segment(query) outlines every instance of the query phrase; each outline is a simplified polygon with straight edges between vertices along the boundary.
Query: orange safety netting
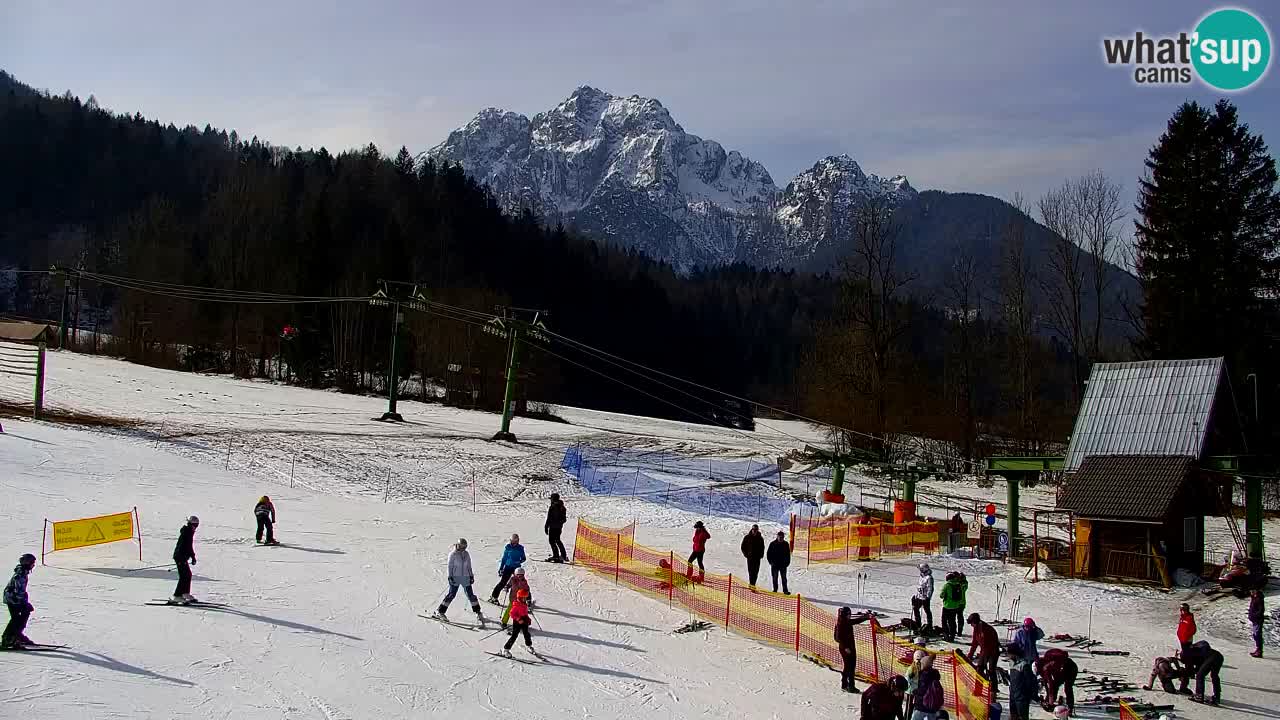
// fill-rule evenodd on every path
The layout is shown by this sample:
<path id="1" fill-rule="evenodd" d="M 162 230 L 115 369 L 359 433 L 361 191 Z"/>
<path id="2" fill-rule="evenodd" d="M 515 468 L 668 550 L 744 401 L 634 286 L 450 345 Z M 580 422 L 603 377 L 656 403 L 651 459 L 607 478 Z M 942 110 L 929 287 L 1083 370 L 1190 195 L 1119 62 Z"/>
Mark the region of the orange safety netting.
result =
<path id="1" fill-rule="evenodd" d="M 935 521 L 918 520 L 899 524 L 876 522 L 864 523 L 858 518 L 840 517 L 819 518 L 793 515 L 791 524 L 793 555 L 805 557 L 807 563 L 843 563 L 851 561 L 877 559 L 886 555 L 900 555 L 915 552 L 937 552 L 940 540 L 941 524 Z"/>
<path id="2" fill-rule="evenodd" d="M 619 529 L 602 527 L 578 520 L 572 560 L 615 583 L 678 606 L 727 629 L 806 656 L 838 669 L 843 661 L 834 640 L 835 614 L 797 595 L 784 595 L 752 587 L 735 577 L 701 572 L 671 551 L 663 552 L 635 543 L 635 523 Z M 957 720 L 987 720 L 990 701 L 990 684 L 957 652 L 931 652 L 935 666 L 941 674 L 947 705 Z M 874 621 L 855 626 L 858 675 L 868 681 L 884 680 L 907 671 L 914 651 L 921 648 L 897 637 Z M 823 520 L 804 527 L 805 534 L 826 544 L 821 552 L 832 554 L 831 542 L 841 542 L 841 553 L 872 547 L 859 543 L 874 526 L 840 525 L 836 532 L 819 525 Z M 918 530 L 928 538 L 931 529 L 911 526 L 933 526 L 932 540 L 936 544 L 936 523 L 909 523 L 902 526 L 884 525 L 896 531 L 892 535 L 910 547 Z M 875 533 L 876 548 L 889 532 Z"/>
<path id="3" fill-rule="evenodd" d="M 1142 716 L 1133 709 L 1128 703 L 1123 700 L 1119 700 L 1119 720 L 1142 720 Z"/>

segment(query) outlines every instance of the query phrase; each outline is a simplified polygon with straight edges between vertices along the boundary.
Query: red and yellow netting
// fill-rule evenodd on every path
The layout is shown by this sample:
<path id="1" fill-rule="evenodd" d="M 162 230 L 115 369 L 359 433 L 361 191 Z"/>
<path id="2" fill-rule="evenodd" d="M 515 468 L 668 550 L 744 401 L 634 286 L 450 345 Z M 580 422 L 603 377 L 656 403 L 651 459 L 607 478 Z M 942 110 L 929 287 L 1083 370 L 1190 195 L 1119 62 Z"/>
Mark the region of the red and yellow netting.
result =
<path id="1" fill-rule="evenodd" d="M 1119 720 L 1142 720 L 1142 716 L 1133 709 L 1129 704 L 1122 700 L 1119 700 Z"/>
<path id="2" fill-rule="evenodd" d="M 807 563 L 845 563 L 851 561 L 877 559 L 884 556 L 909 554 L 915 552 L 936 552 L 940 540 L 940 522 L 920 520 L 897 524 L 877 522 L 864 523 L 858 518 L 838 517 L 816 518 L 809 516 L 792 516 L 792 538 L 793 556 L 805 558 Z"/>
<path id="3" fill-rule="evenodd" d="M 754 588 L 736 577 L 700 572 L 671 551 L 663 552 L 635 543 L 635 523 L 619 529 L 601 527 L 579 520 L 575 537 L 574 562 L 615 583 L 684 608 L 706 620 L 761 641 L 806 655 L 838 669 L 843 663 L 834 639 L 835 614 L 797 595 L 784 595 Z M 804 532 L 809 542 L 822 544 L 823 562 L 835 561 L 833 543 L 840 543 L 839 562 L 874 546 L 862 543 L 862 538 L 874 538 L 877 557 L 890 528 L 897 545 L 905 545 L 908 553 L 920 532 L 922 543 L 937 542 L 937 523 L 918 522 L 900 525 L 864 526 L 849 522 L 829 523 L 824 520 L 793 529 L 793 536 Z M 934 665 L 942 675 L 947 704 L 958 720 L 987 720 L 990 701 L 990 685 L 957 651 L 934 653 Z M 898 638 L 873 621 L 855 626 L 858 673 L 864 680 L 877 681 L 906 672 L 917 646 Z"/>

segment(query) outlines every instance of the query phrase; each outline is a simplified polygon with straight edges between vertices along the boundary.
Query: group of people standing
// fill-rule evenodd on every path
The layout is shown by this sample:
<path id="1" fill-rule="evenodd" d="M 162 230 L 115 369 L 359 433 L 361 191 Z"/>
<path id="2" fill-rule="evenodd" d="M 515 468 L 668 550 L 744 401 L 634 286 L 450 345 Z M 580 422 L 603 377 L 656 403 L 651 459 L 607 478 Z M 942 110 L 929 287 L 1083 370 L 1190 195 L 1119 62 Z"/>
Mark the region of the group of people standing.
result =
<path id="1" fill-rule="evenodd" d="M 753 525 L 741 542 L 741 551 L 747 562 L 748 578 L 750 587 L 754 588 L 757 583 L 762 559 L 767 560 L 770 567 L 773 592 L 778 592 L 780 582 L 783 594 L 790 594 L 787 582 L 787 569 L 790 563 L 791 547 L 787 540 L 785 531 L 778 531 L 776 537 L 766 548 L 764 539 L 758 525 Z M 699 521 L 695 526 L 695 548 L 701 568 L 702 551 L 697 549 L 698 538 L 697 530 L 707 533 Z M 708 532 L 702 542 L 705 549 L 705 539 L 710 537 Z"/>

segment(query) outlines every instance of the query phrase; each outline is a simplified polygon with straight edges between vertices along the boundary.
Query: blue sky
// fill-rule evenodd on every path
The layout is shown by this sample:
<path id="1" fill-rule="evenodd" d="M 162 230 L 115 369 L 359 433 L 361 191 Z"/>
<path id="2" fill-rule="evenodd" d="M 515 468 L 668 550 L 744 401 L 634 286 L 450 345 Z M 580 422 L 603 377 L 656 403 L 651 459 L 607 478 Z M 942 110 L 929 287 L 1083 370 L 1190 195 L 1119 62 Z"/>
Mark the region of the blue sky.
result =
<path id="1" fill-rule="evenodd" d="M 183 125 L 209 123 L 290 146 L 328 146 L 332 151 L 373 141 L 390 154 L 402 144 L 417 152 L 434 145 L 485 106 L 499 106 L 529 115 L 556 105 L 578 85 L 589 84 L 620 95 L 638 94 L 660 99 L 685 128 L 764 163 L 780 184 L 827 154 L 848 153 L 872 173 L 907 175 L 916 187 L 1035 197 L 1069 177 L 1101 168 L 1133 194 L 1146 152 L 1178 104 L 1189 98 L 1210 102 L 1220 95 L 1200 86 L 1137 88 L 1128 71 L 1103 65 L 1102 36 L 1185 31 L 1215 5 L 1206 3 L 833 1 L 766 2 L 759 0 L 632 2 L 626 0 L 454 1 L 285 2 L 229 0 L 178 11 L 174 3 L 0 0 L 0 66 L 33 86 L 97 97 L 104 106 Z M 1258 87 L 1232 96 L 1245 119 L 1274 145 L 1280 142 L 1280 80 L 1274 70 Z"/>

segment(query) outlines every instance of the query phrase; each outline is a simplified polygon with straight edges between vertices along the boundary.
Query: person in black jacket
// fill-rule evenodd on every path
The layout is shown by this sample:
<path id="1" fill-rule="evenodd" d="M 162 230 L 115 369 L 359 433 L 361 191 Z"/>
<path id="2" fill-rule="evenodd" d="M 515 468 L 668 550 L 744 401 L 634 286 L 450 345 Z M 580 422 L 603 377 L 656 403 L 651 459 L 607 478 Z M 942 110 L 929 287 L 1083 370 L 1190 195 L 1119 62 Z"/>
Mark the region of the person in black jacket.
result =
<path id="1" fill-rule="evenodd" d="M 565 506 L 557 492 L 550 495 L 550 504 L 544 526 L 544 531 L 547 535 L 552 552 L 552 556 L 548 558 L 548 562 L 564 563 L 569 561 L 564 545 L 561 540 L 561 534 L 567 515 Z"/>
<path id="2" fill-rule="evenodd" d="M 265 545 L 275 545 L 279 543 L 274 539 L 273 528 L 276 518 L 275 508 L 269 497 L 263 495 L 255 506 L 254 513 L 257 523 L 256 542 L 263 543 L 263 533 L 265 528 L 266 540 Z"/>
<path id="3" fill-rule="evenodd" d="M 849 607 L 842 607 L 838 612 L 834 633 L 834 638 L 843 661 L 843 667 L 841 673 L 841 689 L 854 694 L 859 692 L 855 686 L 856 660 L 856 646 L 853 626 L 867 621 L 868 617 L 865 613 L 855 617 Z"/>
<path id="4" fill-rule="evenodd" d="M 177 566 L 179 578 L 171 603 L 176 604 L 189 604 L 197 601 L 190 593 L 192 576 L 190 566 L 195 565 L 197 561 L 194 549 L 194 538 L 195 532 L 199 525 L 199 518 L 193 515 L 180 530 L 179 537 L 174 550 L 173 558 Z"/>
<path id="5" fill-rule="evenodd" d="M 765 554 L 765 544 L 758 525 L 753 525 L 751 529 L 744 537 L 741 544 L 741 551 L 746 559 L 750 586 L 754 588 L 758 578 L 761 562 Z"/>
<path id="6" fill-rule="evenodd" d="M 785 539 L 784 531 L 779 531 L 775 540 L 770 543 L 766 556 L 771 568 L 772 584 L 773 592 L 778 592 L 779 580 L 780 578 L 784 594 L 790 595 L 787 585 L 786 571 L 790 563 L 791 549 L 789 544 Z"/>

